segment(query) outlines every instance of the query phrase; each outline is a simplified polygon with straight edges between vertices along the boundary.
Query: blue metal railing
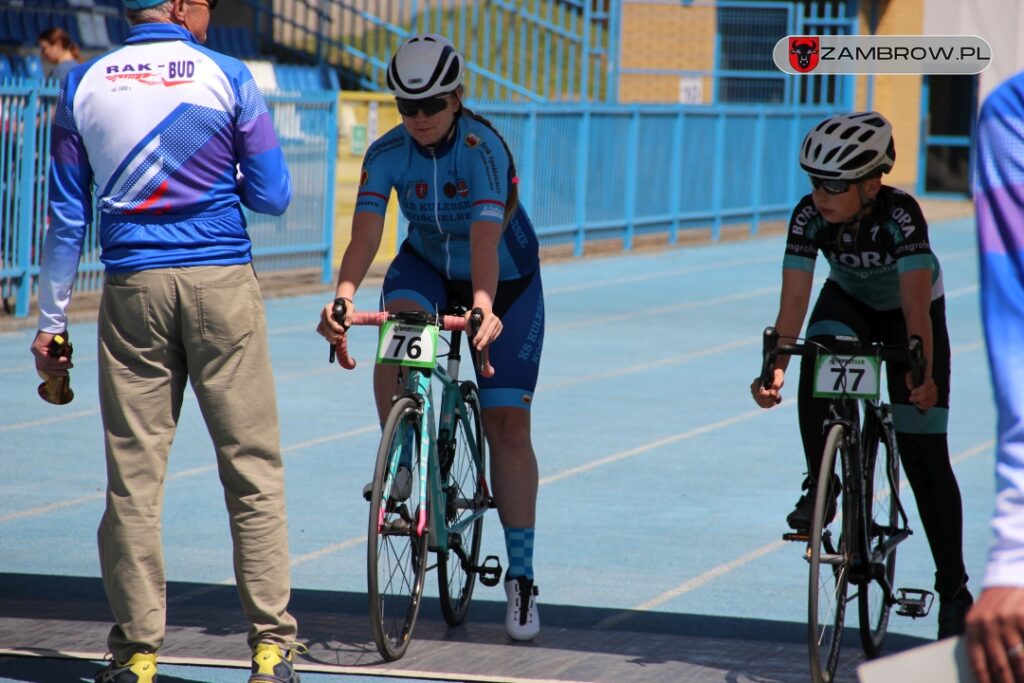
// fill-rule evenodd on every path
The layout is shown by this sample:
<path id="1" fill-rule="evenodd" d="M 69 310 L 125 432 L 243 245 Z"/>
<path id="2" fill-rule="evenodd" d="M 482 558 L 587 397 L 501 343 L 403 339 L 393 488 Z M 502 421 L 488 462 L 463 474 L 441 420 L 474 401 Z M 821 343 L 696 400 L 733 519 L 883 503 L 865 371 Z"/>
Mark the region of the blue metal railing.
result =
<path id="1" fill-rule="evenodd" d="M 337 127 L 337 94 L 332 91 L 265 94 L 292 177 L 293 197 L 289 210 L 280 218 L 245 211 L 256 267 L 260 272 L 299 269 L 319 269 L 325 282 L 332 278 L 331 268 Z M 5 301 L 13 300 L 16 315 L 28 315 L 31 296 L 36 293 L 46 216 L 49 164 L 50 124 L 58 90 L 54 82 L 20 80 L 0 83 L 0 293 Z M 99 256 L 98 220 L 95 216 L 84 245 L 75 291 L 99 290 L 103 269 Z"/>
<path id="2" fill-rule="evenodd" d="M 467 57 L 467 92 L 478 99 L 496 101 L 603 101 L 615 98 L 620 3 L 589 0 L 490 0 L 484 3 L 470 0 L 393 0 L 384 4 L 375 0 L 324 0 L 318 4 L 277 0 L 245 0 L 255 11 L 257 32 L 265 43 L 312 60 L 340 66 L 350 88 L 384 90 L 384 73 L 391 55 L 404 38 L 416 32 L 435 32 L 448 36 Z"/>
<path id="3" fill-rule="evenodd" d="M 662 233 L 674 244 L 683 229 L 707 227 L 716 240 L 724 224 L 745 223 L 753 235 L 765 220 L 787 219 L 796 201 L 807 191 L 796 161 L 799 144 L 808 129 L 836 110 L 825 107 L 777 107 L 557 104 L 500 105 L 482 104 L 472 108 L 487 117 L 501 132 L 517 160 L 521 200 L 534 223 L 543 247 L 571 243 L 575 255 L 582 255 L 588 240 L 619 238 L 627 250 L 639 234 Z"/>

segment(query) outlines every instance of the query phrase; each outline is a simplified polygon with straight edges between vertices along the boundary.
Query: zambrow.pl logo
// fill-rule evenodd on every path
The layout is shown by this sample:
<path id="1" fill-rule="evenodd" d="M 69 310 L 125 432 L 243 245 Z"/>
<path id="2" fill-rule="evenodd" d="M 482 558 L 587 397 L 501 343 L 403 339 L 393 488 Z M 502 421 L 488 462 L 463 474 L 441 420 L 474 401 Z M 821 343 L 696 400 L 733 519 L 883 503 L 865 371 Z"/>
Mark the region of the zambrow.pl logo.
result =
<path id="1" fill-rule="evenodd" d="M 780 70 L 793 75 L 814 74 L 975 74 L 987 68 L 992 58 L 991 46 L 979 36 L 966 36 L 823 35 L 819 36 L 787 36 L 776 43 L 773 52 L 774 63 Z"/>
<path id="2" fill-rule="evenodd" d="M 815 69 L 819 62 L 819 54 L 820 42 L 818 36 L 789 36 L 789 63 L 797 72 L 806 73 Z"/>

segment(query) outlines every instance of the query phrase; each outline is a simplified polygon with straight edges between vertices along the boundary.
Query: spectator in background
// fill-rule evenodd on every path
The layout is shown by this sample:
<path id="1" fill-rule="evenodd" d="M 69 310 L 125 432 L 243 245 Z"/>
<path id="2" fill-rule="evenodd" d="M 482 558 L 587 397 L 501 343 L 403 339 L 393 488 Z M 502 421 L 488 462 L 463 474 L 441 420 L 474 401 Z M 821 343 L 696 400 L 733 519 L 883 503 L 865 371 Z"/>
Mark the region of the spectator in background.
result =
<path id="1" fill-rule="evenodd" d="M 1024 176 L 1020 170 L 1024 161 L 1024 73 L 1018 74 L 992 92 L 983 105 L 978 125 L 975 201 L 978 234 L 982 312 L 997 411 L 997 493 L 992 523 L 995 538 L 989 553 L 982 594 L 967 618 L 968 657 L 979 683 L 1024 683 Z"/>
<path id="2" fill-rule="evenodd" d="M 40 53 L 44 61 L 55 65 L 48 78 L 62 82 L 69 71 L 81 61 L 80 47 L 74 42 L 69 34 L 64 29 L 57 27 L 52 27 L 41 32 L 36 40 L 40 49 Z"/>

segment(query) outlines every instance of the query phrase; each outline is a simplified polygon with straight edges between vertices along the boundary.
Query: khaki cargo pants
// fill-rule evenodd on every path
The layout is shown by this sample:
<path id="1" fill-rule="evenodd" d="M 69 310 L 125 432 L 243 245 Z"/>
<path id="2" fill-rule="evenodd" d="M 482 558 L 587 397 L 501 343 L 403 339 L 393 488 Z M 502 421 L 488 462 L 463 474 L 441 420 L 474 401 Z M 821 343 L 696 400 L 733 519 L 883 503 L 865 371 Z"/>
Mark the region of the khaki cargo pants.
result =
<path id="1" fill-rule="evenodd" d="M 166 589 L 161 537 L 161 512 L 169 453 L 180 413 L 186 382 L 190 381 L 213 443 L 230 520 L 235 577 L 245 614 L 252 625 L 247 638 L 251 648 L 260 641 L 294 642 L 297 622 L 287 611 L 290 594 L 289 560 L 283 472 L 276 404 L 263 305 L 253 267 L 246 265 L 159 269 L 106 276 L 99 316 L 99 384 L 108 477 L 106 508 L 98 532 L 102 579 L 116 623 L 109 635 L 108 648 L 118 661 L 126 661 L 135 651 L 156 651 L 164 642 L 166 618 Z"/>

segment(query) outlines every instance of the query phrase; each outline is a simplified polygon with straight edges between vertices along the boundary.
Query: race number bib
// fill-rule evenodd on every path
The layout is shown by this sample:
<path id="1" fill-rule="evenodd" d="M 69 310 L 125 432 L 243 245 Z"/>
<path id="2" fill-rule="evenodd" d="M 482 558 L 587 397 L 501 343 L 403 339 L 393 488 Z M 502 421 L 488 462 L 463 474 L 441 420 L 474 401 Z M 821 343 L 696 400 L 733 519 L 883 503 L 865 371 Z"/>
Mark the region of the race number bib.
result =
<path id="1" fill-rule="evenodd" d="M 437 352 L 439 329 L 437 325 L 418 325 L 388 320 L 381 327 L 376 362 L 380 364 L 393 364 L 430 369 L 434 368 Z"/>
<path id="2" fill-rule="evenodd" d="M 816 360 L 814 388 L 813 396 L 822 398 L 845 397 L 864 399 L 878 399 L 880 394 L 880 358 L 873 356 L 848 356 L 820 355 Z"/>

